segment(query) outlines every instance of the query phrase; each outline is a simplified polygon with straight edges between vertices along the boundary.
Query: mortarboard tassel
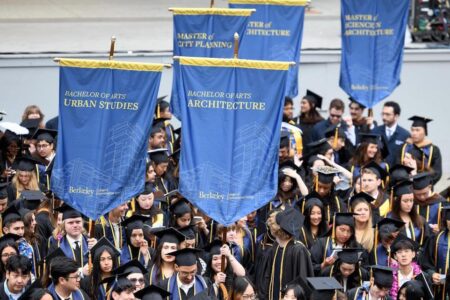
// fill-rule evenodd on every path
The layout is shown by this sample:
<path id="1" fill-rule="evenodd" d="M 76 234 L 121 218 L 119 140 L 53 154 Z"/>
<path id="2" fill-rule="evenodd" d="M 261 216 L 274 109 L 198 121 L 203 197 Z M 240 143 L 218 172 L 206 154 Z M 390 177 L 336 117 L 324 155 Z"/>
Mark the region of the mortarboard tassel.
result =
<path id="1" fill-rule="evenodd" d="M 336 149 L 337 148 L 338 140 L 338 132 L 340 125 L 338 124 L 335 129 L 334 137 L 333 142 L 333 149 Z"/>
<path id="2" fill-rule="evenodd" d="M 333 216 L 332 232 L 332 239 L 334 243 L 335 241 L 335 219 L 336 215 Z"/>
<path id="3" fill-rule="evenodd" d="M 131 203 L 131 210 L 133 214 L 135 213 L 136 209 L 136 205 L 135 200 L 136 202 L 135 198 L 132 198 Z"/>
<path id="4" fill-rule="evenodd" d="M 423 151 L 422 155 L 421 170 L 422 171 L 426 170 L 425 169 L 425 154 Z"/>
<path id="5" fill-rule="evenodd" d="M 159 119 L 160 117 L 160 105 L 158 102 L 156 110 L 156 118 Z"/>
<path id="6" fill-rule="evenodd" d="M 315 187 L 315 191 L 318 192 L 318 184 L 319 178 L 318 180 L 318 175 L 319 174 L 315 175 L 314 182 Z"/>

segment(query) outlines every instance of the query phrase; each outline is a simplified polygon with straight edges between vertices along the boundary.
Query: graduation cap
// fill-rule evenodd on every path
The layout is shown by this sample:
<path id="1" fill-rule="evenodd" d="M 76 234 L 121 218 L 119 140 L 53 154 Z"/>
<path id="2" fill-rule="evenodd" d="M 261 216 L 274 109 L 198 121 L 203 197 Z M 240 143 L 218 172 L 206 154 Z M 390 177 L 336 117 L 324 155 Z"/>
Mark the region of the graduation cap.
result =
<path id="1" fill-rule="evenodd" d="M 281 171 L 283 169 L 290 168 L 297 172 L 301 169 L 295 164 L 293 160 L 289 159 L 284 161 L 279 164 L 279 170 Z"/>
<path id="2" fill-rule="evenodd" d="M 394 195 L 397 197 L 399 197 L 406 194 L 411 194 L 413 193 L 413 189 L 412 182 L 408 180 L 406 180 L 398 183 L 393 187 L 394 191 Z"/>
<path id="3" fill-rule="evenodd" d="M 373 160 L 362 167 L 362 169 L 370 169 L 377 177 L 378 178 L 384 181 L 388 175 L 388 174 L 384 168 L 383 168 Z"/>
<path id="4" fill-rule="evenodd" d="M 197 264 L 197 259 L 198 253 L 202 251 L 200 249 L 192 248 L 185 248 L 183 249 L 168 253 L 168 255 L 175 256 L 175 263 L 179 266 L 192 266 Z"/>
<path id="5" fill-rule="evenodd" d="M 392 287 L 393 279 L 393 269 L 388 267 L 376 265 L 372 265 L 371 267 L 370 265 L 372 277 L 373 275 L 375 285 L 380 288 L 390 288 Z"/>
<path id="6" fill-rule="evenodd" d="M 397 183 L 404 180 L 409 180 L 410 178 L 410 174 L 414 169 L 404 165 L 400 164 L 396 164 L 389 170 L 390 176 L 389 174 L 390 180 L 390 185 L 393 186 Z"/>
<path id="7" fill-rule="evenodd" d="M 140 195 L 148 195 L 154 192 L 155 188 L 155 184 L 150 182 L 146 182 L 144 186 L 144 188 L 143 192 L 140 193 Z"/>
<path id="8" fill-rule="evenodd" d="M 42 164 L 42 163 L 30 157 L 23 157 L 19 159 L 17 167 L 17 170 L 22 171 L 28 171 L 30 172 L 36 170 L 36 164 Z"/>
<path id="9" fill-rule="evenodd" d="M 55 142 L 56 134 L 57 136 L 57 131 L 48 129 L 39 128 L 34 134 L 31 138 L 35 139 L 39 142 L 40 141 L 45 141 L 51 144 Z"/>
<path id="10" fill-rule="evenodd" d="M 10 185 L 10 182 L 6 182 L 4 183 L 0 183 L 0 199 L 4 199 L 8 197 L 7 187 Z"/>
<path id="11" fill-rule="evenodd" d="M 287 208 L 283 211 L 279 212 L 276 216 L 276 222 L 280 227 L 283 230 L 290 235 L 296 238 L 298 238 L 300 233 L 300 229 L 303 225 L 305 217 L 297 210 L 293 208 L 289 207 L 290 208 Z"/>
<path id="12" fill-rule="evenodd" d="M 206 289 L 201 292 L 189 298 L 191 300 L 214 300 L 218 298 L 212 296 L 208 294 L 208 289 Z"/>
<path id="13" fill-rule="evenodd" d="M 164 242 L 178 244 L 183 241 L 185 240 L 185 236 L 177 230 L 172 227 L 166 229 L 164 229 L 154 232 L 153 232 L 159 239 L 159 244 L 166 243 Z"/>
<path id="14" fill-rule="evenodd" d="M 37 279 L 27 288 L 17 300 L 27 300 L 32 299 L 31 297 L 34 292 L 38 290 L 43 288 L 41 281 L 42 280 Z"/>
<path id="15" fill-rule="evenodd" d="M 308 98 L 312 100 L 317 108 L 321 109 L 322 107 L 323 97 L 319 95 L 308 89 L 307 88 L 306 95 L 306 96 L 310 96 Z"/>
<path id="16" fill-rule="evenodd" d="M 335 294 L 336 290 L 340 290 L 343 289 L 342 285 L 333 277 L 308 277 L 306 278 L 308 282 L 312 287 L 314 291 L 313 294 L 313 298 L 318 300 L 320 296 L 321 299 L 332 299 L 333 295 Z"/>
<path id="17" fill-rule="evenodd" d="M 374 249 L 378 248 L 377 247 L 378 241 L 378 236 L 379 236 L 381 240 L 385 240 L 391 237 L 394 232 L 398 232 L 406 223 L 402 221 L 390 218 L 384 218 L 376 224 L 374 225 L 375 231 L 375 245 Z"/>
<path id="18" fill-rule="evenodd" d="M 220 250 L 223 245 L 223 243 L 222 241 L 218 239 L 214 239 L 210 244 L 205 247 L 205 251 L 209 253 L 209 255 L 218 255 L 220 254 Z"/>
<path id="19" fill-rule="evenodd" d="M 137 299 L 146 300 L 164 300 L 171 295 L 171 293 L 157 286 L 152 284 L 142 289 L 135 293 L 134 294 Z"/>
<path id="20" fill-rule="evenodd" d="M 280 135 L 280 143 L 279 148 L 290 148 L 290 133 L 287 131 L 282 131 Z"/>
<path id="21" fill-rule="evenodd" d="M 416 190 L 421 190 L 431 185 L 432 185 L 432 175 L 428 172 L 422 172 L 424 173 L 420 173 L 412 177 L 413 183 L 413 189 Z"/>
<path id="22" fill-rule="evenodd" d="M 178 216 L 181 216 L 187 213 L 191 213 L 192 211 L 191 206 L 190 208 L 189 204 L 186 199 L 182 198 L 184 199 L 175 200 L 175 202 L 170 205 L 170 211 L 174 214 Z"/>
<path id="23" fill-rule="evenodd" d="M 165 122 L 169 120 L 168 118 L 155 118 L 153 121 L 152 125 L 151 134 L 155 134 L 161 131 L 165 126 Z"/>
<path id="24" fill-rule="evenodd" d="M 165 110 L 166 108 L 170 107 L 170 106 L 169 102 L 163 100 L 168 96 L 166 95 L 157 98 L 157 105 L 155 110 L 155 114 L 156 118 L 160 118 L 160 116 L 161 112 Z"/>
<path id="25" fill-rule="evenodd" d="M 44 272 L 46 271 L 48 265 L 51 269 L 51 264 L 52 260 L 58 257 L 64 257 L 66 256 L 62 249 L 60 247 L 58 248 L 47 255 L 41 262 L 42 263 Z M 47 275 L 49 273 L 48 271 Z"/>
<path id="26" fill-rule="evenodd" d="M 340 172 L 337 169 L 329 166 L 320 166 L 312 170 L 315 171 L 318 173 L 318 181 L 324 184 L 329 184 L 333 182 L 333 178 Z"/>
<path id="27" fill-rule="evenodd" d="M 125 227 L 129 230 L 138 229 L 142 229 L 144 225 L 144 221 L 145 222 L 151 219 L 150 218 L 142 215 L 132 215 L 132 216 L 128 218 L 121 222 L 121 225 Z"/>
<path id="28" fill-rule="evenodd" d="M 103 236 L 102 238 L 98 240 L 96 244 L 90 250 L 93 256 L 94 257 L 101 254 L 106 248 L 110 248 L 114 253 L 117 257 L 120 256 L 121 252 L 116 248 L 115 247 L 107 238 Z"/>
<path id="29" fill-rule="evenodd" d="M 24 207 L 28 209 L 33 210 L 37 209 L 41 202 L 43 200 L 46 198 L 45 194 L 40 191 L 39 191 L 23 190 L 20 195 L 20 199 L 24 201 Z"/>
<path id="30" fill-rule="evenodd" d="M 427 278 L 424 273 L 425 272 L 422 272 L 415 276 L 415 281 L 418 282 L 422 285 L 422 289 L 425 295 L 424 296 L 424 300 L 429 300 L 434 299 L 434 295 L 432 290 L 431 287 L 431 283 Z"/>
<path id="31" fill-rule="evenodd" d="M 398 250 L 407 249 L 417 252 L 420 246 L 418 243 L 404 235 L 401 234 L 397 236 L 397 237 L 394 241 L 391 246 L 391 249 L 392 253 L 396 253 Z"/>
<path id="32" fill-rule="evenodd" d="M 352 97 L 347 98 L 352 102 L 357 104 L 363 109 L 367 108 L 366 107 L 366 106 L 362 104 Z"/>
<path id="33" fill-rule="evenodd" d="M 400 295 L 400 290 L 404 289 L 404 294 L 407 300 L 418 300 L 431 299 L 429 298 L 425 298 L 425 292 L 422 283 L 414 279 L 404 282 L 400 288 L 399 286 L 399 293 Z"/>
<path id="34" fill-rule="evenodd" d="M 351 227 L 354 227 L 354 216 L 358 214 L 356 214 L 351 212 L 344 212 L 340 213 L 335 213 L 334 218 L 334 227 L 342 225 L 347 225 Z"/>
<path id="35" fill-rule="evenodd" d="M 352 196 L 349 201 L 350 206 L 352 206 L 354 202 L 355 201 L 360 199 L 364 200 L 368 203 L 370 204 L 371 203 L 376 199 L 372 197 L 372 196 L 364 192 L 360 192 Z"/>
<path id="36" fill-rule="evenodd" d="M 107 291 L 107 294 L 111 293 L 115 288 L 118 285 L 116 284 L 120 284 L 125 283 L 123 284 L 130 283 L 131 285 L 131 281 L 126 277 L 131 274 L 129 273 L 124 273 L 120 274 L 116 274 L 116 275 L 105 278 L 100 282 L 103 284 L 107 284 L 112 287 Z M 108 295 L 107 298 L 108 299 L 109 299 Z"/>
<path id="37" fill-rule="evenodd" d="M 7 244 L 11 244 L 9 245 L 15 244 L 18 240 L 22 238 L 21 236 L 15 234 L 9 233 L 8 234 L 4 234 L 0 239 L 0 248 Z"/>
<path id="38" fill-rule="evenodd" d="M 122 265 L 113 270 L 113 273 L 119 275 L 119 274 L 128 273 L 126 274 L 139 273 L 145 274 L 148 272 L 146 268 L 137 260 L 131 260 L 125 264 Z"/>
<path id="39" fill-rule="evenodd" d="M 7 225 L 12 222 L 15 222 L 21 220 L 21 216 L 20 213 L 14 204 L 11 204 L 2 214 L 2 225 L 3 227 Z"/>
<path id="40" fill-rule="evenodd" d="M 20 124 L 20 126 L 27 128 L 29 130 L 29 134 L 25 136 L 28 138 L 31 138 L 36 130 L 38 129 L 40 123 L 40 119 L 24 119 Z"/>
<path id="41" fill-rule="evenodd" d="M 65 202 L 63 205 L 59 207 L 54 209 L 54 210 L 59 212 L 63 214 L 62 216 L 62 220 L 65 220 L 71 218 L 76 218 L 83 217 L 81 213 L 68 205 Z"/>
<path id="42" fill-rule="evenodd" d="M 195 232 L 196 225 L 189 225 L 182 228 L 179 228 L 178 231 L 183 235 L 185 240 L 190 240 L 195 239 L 196 231 Z"/>
<path id="43" fill-rule="evenodd" d="M 331 145 L 328 143 L 327 139 L 324 138 L 317 141 L 312 142 L 306 145 L 309 150 L 308 156 L 313 155 L 321 154 L 324 155 L 328 150 L 332 149 Z"/>
<path id="44" fill-rule="evenodd" d="M 339 260 L 344 263 L 351 264 L 356 264 L 359 262 L 360 258 L 361 255 L 364 250 L 365 249 L 355 248 L 343 248 L 342 250 L 337 253 L 338 257 Z"/>
<path id="45" fill-rule="evenodd" d="M 148 151 L 149 156 L 150 154 L 150 159 L 157 164 L 168 162 L 169 162 L 169 158 L 167 149 L 165 148 L 160 148 L 156 149 Z"/>
<path id="46" fill-rule="evenodd" d="M 378 145 L 380 143 L 378 143 L 380 136 L 381 135 L 369 133 L 362 133 L 358 135 L 360 136 L 360 142 L 363 143 L 363 142 L 366 143 L 374 144 Z"/>
<path id="47" fill-rule="evenodd" d="M 413 127 L 421 127 L 425 129 L 425 133 L 427 136 L 427 123 L 428 123 L 434 120 L 425 117 L 417 116 L 413 116 L 408 119 L 408 120 L 413 121 L 412 126 Z"/>

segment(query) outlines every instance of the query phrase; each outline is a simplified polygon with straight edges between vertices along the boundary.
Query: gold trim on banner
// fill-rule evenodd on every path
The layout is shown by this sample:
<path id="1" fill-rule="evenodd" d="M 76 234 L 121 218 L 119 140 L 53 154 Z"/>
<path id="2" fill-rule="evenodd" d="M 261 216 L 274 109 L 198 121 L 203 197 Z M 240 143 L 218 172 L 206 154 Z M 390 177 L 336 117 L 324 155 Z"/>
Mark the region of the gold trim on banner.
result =
<path id="1" fill-rule="evenodd" d="M 132 62 L 125 62 L 110 60 L 95 60 L 73 59 L 60 58 L 55 60 L 57 60 L 60 66 L 67 67 L 93 68 L 98 68 L 119 69 L 124 70 L 143 71 L 147 71 L 162 72 L 165 65 L 163 64 L 142 63 Z"/>
<path id="2" fill-rule="evenodd" d="M 181 65 L 187 65 L 195 66 L 218 67 L 229 67 L 248 68 L 255 69 L 278 70 L 289 70 L 289 66 L 294 64 L 290 62 L 270 61 L 255 60 L 235 59 L 208 58 L 187 57 L 183 57 L 174 57 L 174 59 L 179 59 Z"/>
<path id="3" fill-rule="evenodd" d="M 255 13 L 255 9 L 239 9 L 217 8 L 169 8 L 169 11 L 172 11 L 174 15 L 213 15 L 236 16 L 250 16 L 254 11 Z"/>
<path id="4" fill-rule="evenodd" d="M 307 4 L 307 0 L 229 0 L 230 5 L 231 4 L 245 4 L 266 5 L 277 5 L 296 6 L 306 6 Z"/>

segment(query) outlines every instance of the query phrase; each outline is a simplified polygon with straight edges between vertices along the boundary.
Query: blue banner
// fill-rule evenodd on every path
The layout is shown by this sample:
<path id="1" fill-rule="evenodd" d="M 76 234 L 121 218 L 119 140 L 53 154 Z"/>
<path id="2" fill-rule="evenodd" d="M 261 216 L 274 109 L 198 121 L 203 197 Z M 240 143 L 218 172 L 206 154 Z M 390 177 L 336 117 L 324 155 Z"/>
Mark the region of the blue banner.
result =
<path id="1" fill-rule="evenodd" d="M 261 207 L 274 197 L 277 191 L 278 161 L 278 152 L 283 106 L 284 90 L 289 64 L 285 62 L 271 62 L 229 59 L 197 58 L 182 57 L 180 61 L 178 75 L 180 80 L 179 91 L 183 124 L 182 128 L 183 146 L 181 151 L 179 192 L 216 221 L 225 225 L 229 225 L 249 213 Z"/>
<path id="2" fill-rule="evenodd" d="M 390 95 L 400 83 L 400 75 L 403 57 L 403 51 L 408 13 L 409 0 L 341 0 L 341 22 L 342 44 L 340 81 L 340 87 L 350 96 L 366 107 L 371 108 L 379 102 Z"/>
<path id="3" fill-rule="evenodd" d="M 250 16 L 254 10 L 242 9 L 212 8 L 173 8 L 174 36 L 173 52 L 175 56 L 204 57 L 229 58 L 233 58 L 234 42 L 234 33 L 238 33 L 241 40 L 247 25 Z M 179 120 L 181 117 L 180 106 L 176 87 L 178 80 L 176 76 L 178 67 L 176 60 L 173 66 L 173 79 L 171 99 L 170 103 L 172 112 Z"/>
<path id="4" fill-rule="evenodd" d="M 250 18 L 242 43 L 239 48 L 239 58 L 248 59 L 282 61 L 293 61 L 297 64 L 290 68 L 285 93 L 286 96 L 294 97 L 298 95 L 298 79 L 301 47 L 306 0 L 265 0 L 261 1 L 247 0 L 229 0 L 229 8 L 252 8 L 257 10 Z"/>
<path id="5" fill-rule="evenodd" d="M 65 59 L 60 61 L 60 75 L 58 144 L 52 176 L 52 189 L 58 197 L 85 215 L 94 220 L 141 192 L 144 187 L 147 147 L 163 65 L 159 64 L 144 64 L 110 61 L 94 61 Z"/>

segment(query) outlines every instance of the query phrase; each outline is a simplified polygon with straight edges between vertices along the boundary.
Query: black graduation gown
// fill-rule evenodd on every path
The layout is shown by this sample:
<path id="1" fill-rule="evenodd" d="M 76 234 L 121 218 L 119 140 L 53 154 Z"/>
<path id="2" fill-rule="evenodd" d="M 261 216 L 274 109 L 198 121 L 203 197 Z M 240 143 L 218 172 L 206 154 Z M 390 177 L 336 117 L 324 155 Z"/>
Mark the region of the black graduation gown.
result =
<path id="1" fill-rule="evenodd" d="M 369 272 L 363 268 L 358 266 L 353 274 L 350 275 L 347 280 L 347 286 L 346 290 L 348 291 L 354 288 L 361 286 L 364 281 L 368 281 L 370 278 Z M 343 287 L 344 285 L 343 277 L 337 269 L 338 268 L 337 264 L 333 264 L 335 265 L 329 266 L 327 267 L 322 270 L 321 271 L 320 276 L 325 277 L 334 277 Z"/>
<path id="2" fill-rule="evenodd" d="M 364 292 L 362 288 L 361 287 L 357 287 L 357 288 L 352 289 L 347 292 L 347 296 L 349 300 L 367 300 L 369 299 L 367 294 L 366 292 L 364 299 L 362 296 Z M 389 296 L 387 296 L 383 298 L 385 299 L 383 300 L 391 300 L 393 299 Z"/>
<path id="3" fill-rule="evenodd" d="M 447 206 L 448 204 L 446 199 L 439 194 L 434 193 L 424 201 L 424 204 L 420 202 L 416 201 L 416 207 L 418 214 L 425 218 L 426 222 L 429 224 L 438 224 L 438 220 L 440 219 L 440 214 L 442 207 Z"/>
<path id="4" fill-rule="evenodd" d="M 95 226 L 94 235 L 97 240 L 102 239 L 100 238 L 105 237 L 114 245 L 116 245 L 116 240 L 119 245 L 121 250 L 124 245 L 126 240 L 125 230 L 122 225 L 118 224 L 119 228 L 120 235 L 116 237 L 115 234 L 114 230 L 112 229 L 112 225 L 107 216 L 106 217 L 102 216 L 99 221 L 96 222 Z"/>
<path id="5" fill-rule="evenodd" d="M 296 279 L 297 277 L 301 277 L 306 280 L 306 277 L 310 277 L 314 276 L 313 267 L 310 255 L 307 248 L 301 242 L 292 240 L 286 245 L 285 249 L 279 247 L 279 245 L 275 242 L 269 253 L 269 259 L 267 262 L 267 267 L 264 273 L 264 283 L 262 287 L 260 287 L 261 299 L 273 300 L 273 294 L 277 293 L 274 287 L 278 286 L 279 290 L 278 293 L 289 283 Z M 277 267 L 274 261 L 276 257 L 276 253 L 280 251 L 284 251 L 284 255 L 281 255 L 282 264 Z M 278 267 L 280 271 L 280 274 L 274 272 Z M 273 275 L 274 280 L 271 279 Z"/>
<path id="6" fill-rule="evenodd" d="M 54 228 L 51 222 L 49 212 L 45 211 L 41 211 L 35 216 L 36 218 L 36 225 L 37 233 L 45 239 L 51 238 Z"/>
<path id="7" fill-rule="evenodd" d="M 263 237 L 257 244 L 256 247 L 255 259 L 254 278 L 253 282 L 254 282 L 257 290 L 260 290 L 265 285 L 264 278 L 264 272 L 270 267 L 271 253 L 271 249 L 273 246 L 274 241 L 266 241 L 263 239 L 268 239 L 265 233 Z"/>

